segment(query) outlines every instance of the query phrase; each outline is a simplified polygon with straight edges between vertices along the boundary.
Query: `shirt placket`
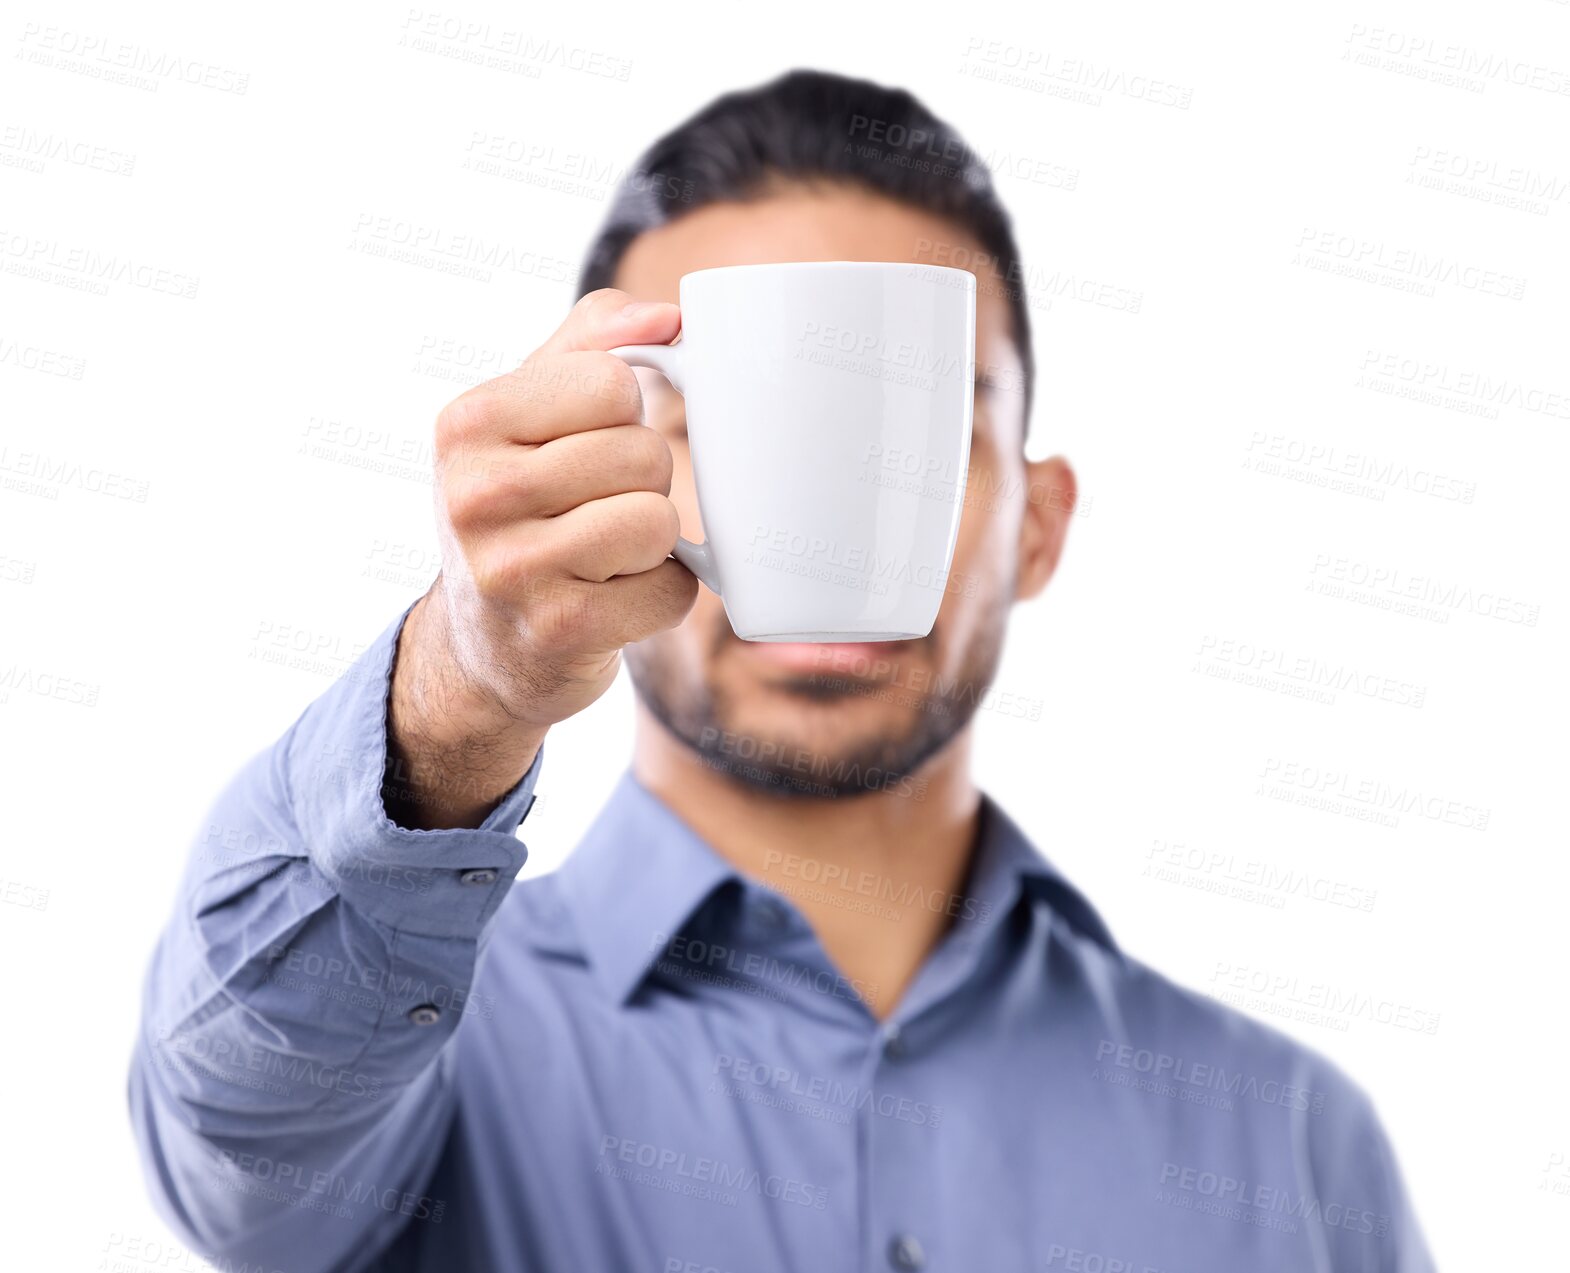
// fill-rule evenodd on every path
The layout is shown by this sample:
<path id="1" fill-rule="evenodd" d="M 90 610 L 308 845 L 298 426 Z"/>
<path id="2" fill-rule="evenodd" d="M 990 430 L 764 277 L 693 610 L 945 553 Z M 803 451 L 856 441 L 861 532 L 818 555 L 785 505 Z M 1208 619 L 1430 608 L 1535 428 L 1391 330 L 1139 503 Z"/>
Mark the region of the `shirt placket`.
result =
<path id="1" fill-rule="evenodd" d="M 953 927 L 917 975 L 895 1013 L 873 1032 L 863 1064 L 863 1081 L 872 1098 L 864 1102 L 862 1119 L 865 1267 L 870 1270 L 963 1270 L 969 1268 L 963 1252 L 948 1250 L 954 1229 L 936 1185 L 940 1174 L 929 1169 L 934 1156 L 943 1153 L 943 1050 L 949 1006 L 987 961 L 1000 957 L 1004 918 L 1020 900 L 1018 879 L 1005 875 L 987 879 L 978 895 L 981 917 Z"/>
<path id="2" fill-rule="evenodd" d="M 862 1147 L 864 1267 L 869 1270 L 915 1270 L 958 1267 L 944 1248 L 943 1202 L 937 1191 L 938 1174 L 929 1169 L 934 1154 L 940 1151 L 941 1106 L 932 1096 L 935 1068 L 904 1025 L 893 1019 L 874 1029 L 862 1066 L 859 1129 Z"/>

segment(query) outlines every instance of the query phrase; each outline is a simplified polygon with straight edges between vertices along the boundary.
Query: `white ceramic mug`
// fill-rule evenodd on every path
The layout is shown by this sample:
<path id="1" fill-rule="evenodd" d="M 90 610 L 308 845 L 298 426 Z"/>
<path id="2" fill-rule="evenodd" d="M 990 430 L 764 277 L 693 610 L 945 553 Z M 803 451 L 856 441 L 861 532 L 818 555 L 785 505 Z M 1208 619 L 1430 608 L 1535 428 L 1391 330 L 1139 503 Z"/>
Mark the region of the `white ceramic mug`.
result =
<path id="1" fill-rule="evenodd" d="M 680 540 L 673 555 L 721 598 L 736 635 L 750 641 L 868 642 L 918 638 L 931 632 L 945 591 L 956 587 L 949 575 L 968 469 L 973 403 L 976 280 L 969 271 L 913 263 L 807 262 L 720 267 L 691 272 L 680 279 L 681 339 L 671 346 L 623 346 L 611 351 L 631 365 L 658 370 L 685 397 L 688 433 L 705 544 Z"/>

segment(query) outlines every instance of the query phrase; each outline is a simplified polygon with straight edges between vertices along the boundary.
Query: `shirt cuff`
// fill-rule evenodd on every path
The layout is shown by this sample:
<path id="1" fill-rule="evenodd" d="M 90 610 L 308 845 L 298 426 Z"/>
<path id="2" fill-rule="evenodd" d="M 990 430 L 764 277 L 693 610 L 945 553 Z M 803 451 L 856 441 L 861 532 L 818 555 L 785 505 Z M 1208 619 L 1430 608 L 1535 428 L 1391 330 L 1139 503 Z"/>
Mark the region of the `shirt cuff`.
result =
<path id="1" fill-rule="evenodd" d="M 311 860 L 353 908 L 398 931 L 428 936 L 477 938 L 526 860 L 528 851 L 515 834 L 532 804 L 543 757 L 542 744 L 530 768 L 478 828 L 418 830 L 401 827 L 387 816 L 381 793 L 387 764 L 387 705 L 397 641 L 412 604 L 367 647 L 345 674 L 300 716 L 285 741 L 284 769 L 291 809 Z"/>

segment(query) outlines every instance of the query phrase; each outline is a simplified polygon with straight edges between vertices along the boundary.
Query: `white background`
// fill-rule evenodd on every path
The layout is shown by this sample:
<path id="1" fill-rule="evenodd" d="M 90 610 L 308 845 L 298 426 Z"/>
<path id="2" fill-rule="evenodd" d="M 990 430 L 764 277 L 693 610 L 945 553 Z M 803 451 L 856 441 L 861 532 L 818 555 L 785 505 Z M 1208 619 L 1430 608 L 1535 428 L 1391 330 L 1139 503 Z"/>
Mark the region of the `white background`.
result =
<path id="1" fill-rule="evenodd" d="M 1030 270 L 1039 382 L 1032 452 L 1069 455 L 1086 496 L 1056 582 L 1015 618 L 998 689 L 1042 703 L 1039 721 L 981 712 L 979 777 L 1098 904 L 1126 949 L 1201 991 L 1250 993 L 1249 1008 L 1334 1058 L 1375 1094 L 1442 1267 L 1534 1268 L 1569 1244 L 1570 1103 L 1565 1084 L 1565 517 L 1570 98 L 1489 72 L 1503 60 L 1550 86 L 1570 80 L 1570 7 L 1555 0 L 1204 7 L 1101 4 L 1045 15 L 976 3 L 875 18 L 852 6 L 519 6 L 463 0 L 410 23 L 406 6 L 270 5 L 251 13 L 30 1 L 7 9 L 0 36 L 0 731 L 3 748 L 4 1179 L 10 1268 L 154 1267 L 176 1255 L 144 1196 L 125 1110 L 125 1072 L 145 962 L 205 808 L 244 758 L 273 740 L 433 575 L 429 427 L 442 403 L 538 345 L 571 304 L 573 272 L 611 189 L 645 144 L 719 92 L 811 65 L 909 87 L 992 159 Z M 555 732 L 528 838 L 533 873 L 561 861 L 629 756 L 631 694 L 625 678 L 594 709 Z M 477 237 L 529 264 L 473 280 L 375 253 L 403 233 Z M 523 56 L 492 68 L 466 22 L 529 34 L 626 79 Z M 1328 703 L 1246 680 L 1267 649 L 1294 666 L 1359 674 Z M 1253 863 L 1375 898 L 1369 911 L 1278 888 L 1239 898 L 1217 893 Z M 1393 827 L 1359 817 L 1367 791 L 1424 795 Z M 85 254 L 153 267 L 92 294 Z M 117 57 L 204 73 L 109 82 Z M 501 176 L 465 164 L 493 145 L 518 157 Z M 1201 866 L 1147 875 L 1158 845 Z M 1074 88 L 1074 60 L 1124 88 Z M 1465 85 L 1436 80 L 1446 64 L 1474 68 Z M 1329 1024 L 1301 1018 L 1327 992 Z M 1411 292 L 1418 258 L 1441 272 Z"/>

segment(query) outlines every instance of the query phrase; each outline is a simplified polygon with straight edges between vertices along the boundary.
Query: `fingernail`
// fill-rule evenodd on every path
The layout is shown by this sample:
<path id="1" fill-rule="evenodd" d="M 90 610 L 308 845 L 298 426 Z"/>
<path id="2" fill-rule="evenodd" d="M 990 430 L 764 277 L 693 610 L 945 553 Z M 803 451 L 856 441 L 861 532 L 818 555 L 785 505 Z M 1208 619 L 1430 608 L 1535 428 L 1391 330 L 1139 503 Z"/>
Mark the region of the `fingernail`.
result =
<path id="1" fill-rule="evenodd" d="M 659 302 L 633 302 L 626 305 L 621 312 L 624 316 L 635 317 L 655 307 Z"/>

